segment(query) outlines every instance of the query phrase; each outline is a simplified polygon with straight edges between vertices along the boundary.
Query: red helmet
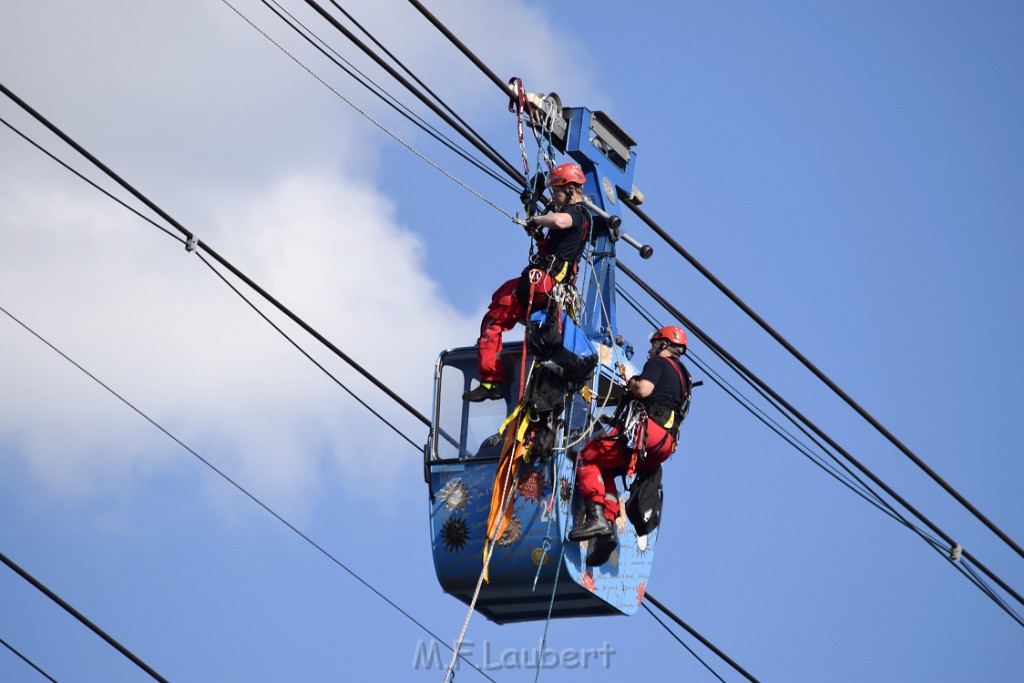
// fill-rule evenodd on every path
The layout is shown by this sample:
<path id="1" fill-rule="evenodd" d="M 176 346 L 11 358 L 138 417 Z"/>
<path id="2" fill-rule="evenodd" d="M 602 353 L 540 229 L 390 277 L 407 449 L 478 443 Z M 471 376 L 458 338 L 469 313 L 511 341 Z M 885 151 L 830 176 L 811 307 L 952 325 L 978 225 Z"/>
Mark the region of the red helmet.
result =
<path id="1" fill-rule="evenodd" d="M 562 186 L 571 183 L 575 183 L 581 185 L 585 184 L 585 176 L 581 167 L 575 163 L 567 163 L 556 167 L 548 174 L 546 182 L 547 187 L 551 187 Z"/>
<path id="2" fill-rule="evenodd" d="M 672 344 L 681 346 L 685 349 L 687 342 L 685 333 L 680 327 L 674 326 L 666 326 L 656 331 L 651 337 L 651 342 L 662 338 Z"/>

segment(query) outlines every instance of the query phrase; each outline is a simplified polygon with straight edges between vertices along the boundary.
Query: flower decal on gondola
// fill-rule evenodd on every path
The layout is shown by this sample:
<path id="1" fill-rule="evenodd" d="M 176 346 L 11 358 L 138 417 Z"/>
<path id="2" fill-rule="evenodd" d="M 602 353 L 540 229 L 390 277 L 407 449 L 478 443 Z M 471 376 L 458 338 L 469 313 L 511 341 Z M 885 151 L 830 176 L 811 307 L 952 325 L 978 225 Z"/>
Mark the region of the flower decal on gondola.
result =
<path id="1" fill-rule="evenodd" d="M 468 491 L 465 485 L 458 478 L 450 481 L 439 493 L 444 501 L 445 506 L 449 512 L 458 510 L 465 506 L 468 500 Z"/>
<path id="2" fill-rule="evenodd" d="M 640 605 L 645 595 L 646 591 L 646 582 L 641 582 L 638 587 L 637 592 L 637 605 Z"/>
<path id="3" fill-rule="evenodd" d="M 593 574 L 593 569 L 588 568 L 583 575 L 581 580 L 581 584 L 583 587 L 591 592 L 596 592 L 596 587 L 595 580 Z"/>
<path id="4" fill-rule="evenodd" d="M 514 515 L 510 517 L 505 529 L 496 542 L 499 546 L 507 547 L 513 545 L 523 538 L 521 521 Z"/>
<path id="5" fill-rule="evenodd" d="M 446 547 L 449 552 L 457 552 L 462 550 L 465 546 L 469 538 L 469 529 L 464 518 L 460 516 L 454 516 L 446 520 L 442 526 L 440 532 L 441 537 Z"/>
<path id="6" fill-rule="evenodd" d="M 546 482 L 542 471 L 535 469 L 531 469 L 520 473 L 518 480 L 517 489 L 520 496 L 526 500 L 537 502 L 545 494 Z"/>

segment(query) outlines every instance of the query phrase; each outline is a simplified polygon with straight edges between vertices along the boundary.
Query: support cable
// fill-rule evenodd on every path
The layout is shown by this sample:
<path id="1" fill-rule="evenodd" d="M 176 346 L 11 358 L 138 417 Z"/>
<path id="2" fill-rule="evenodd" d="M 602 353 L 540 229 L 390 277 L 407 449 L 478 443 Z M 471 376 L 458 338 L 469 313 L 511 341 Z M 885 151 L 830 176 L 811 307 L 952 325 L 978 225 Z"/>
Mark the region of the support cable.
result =
<path id="1" fill-rule="evenodd" d="M 644 596 L 645 601 L 648 601 L 656 607 L 666 616 L 674 621 L 739 673 L 752 683 L 760 683 L 752 675 L 718 648 L 676 615 L 653 596 L 650 592 L 646 592 Z"/>
<path id="2" fill-rule="evenodd" d="M 420 452 L 421 447 L 371 406 L 314 358 L 280 327 L 276 324 L 207 260 L 200 255 L 197 257 L 219 278 L 269 325 L 336 384 L 379 420 Z M 187 245 L 187 241 L 145 215 L 90 179 L 26 135 L 0 116 L 0 122 L 31 145 L 93 188 L 179 243 Z M 440 436 L 451 442 L 456 443 L 452 437 L 441 431 Z"/>
<path id="3" fill-rule="evenodd" d="M 168 681 L 138 657 L 51 590 L 26 571 L 16 564 L 0 551 L 0 562 L 6 565 L 25 580 L 88 628 L 155 680 L 161 683 L 168 683 Z"/>
<path id="4" fill-rule="evenodd" d="M 718 680 L 722 683 L 726 683 L 725 679 L 720 675 L 689 646 L 660 619 L 646 603 L 640 604 L 657 622 L 668 633 L 702 665 L 706 669 Z"/>
<path id="5" fill-rule="evenodd" d="M 697 326 L 623 264 L 618 262 L 618 269 L 631 279 L 666 310 L 694 332 L 696 336 L 752 380 L 788 411 L 806 425 L 819 437 L 900 505 L 923 523 L 947 544 L 945 551 L 948 556 L 952 556 L 953 550 L 961 546 L 957 543 L 850 454 L 743 365 L 709 337 Z M 968 552 L 963 549 L 962 557 L 969 559 L 975 566 L 1016 600 L 1019 604 L 1024 605 L 1024 599 L 1019 594 Z M 1021 625 L 1020 617 L 1011 614 Z"/>
<path id="6" fill-rule="evenodd" d="M 620 188 L 617 193 L 625 205 L 727 297 L 810 371 L 922 470 L 937 484 L 1015 551 L 1020 557 L 1024 558 L 1024 549 L 992 522 L 888 430 L 811 362 L 761 317 L 639 208 L 631 196 Z"/>
<path id="7" fill-rule="evenodd" d="M 52 683 L 58 683 L 55 679 L 33 662 L 3 639 L 0 637 L 0 645 L 2 645 Z"/>
<path id="8" fill-rule="evenodd" d="M 1024 620 L 1002 596 L 995 592 L 973 568 L 969 559 L 955 557 L 954 553 L 938 539 L 908 519 L 872 488 L 812 435 L 791 415 L 778 405 L 737 368 L 732 368 L 766 400 L 844 471 L 845 475 L 780 426 L 763 411 L 742 395 L 731 385 L 696 356 L 691 349 L 687 356 L 692 356 L 695 364 L 736 401 L 809 460 L 877 509 L 919 536 L 942 556 L 954 561 L 954 567 L 1020 625 L 1024 627 Z M 617 290 L 630 305 L 656 329 L 662 326 L 626 292 L 617 284 Z"/>
<path id="9" fill-rule="evenodd" d="M 479 199 L 515 222 L 517 218 L 462 181 L 433 161 L 374 118 L 318 75 L 309 67 L 296 57 L 233 5 L 229 0 L 221 0 L 223 4 L 233 11 L 267 40 L 335 95 L 393 139 L 428 164 Z"/>
<path id="10" fill-rule="evenodd" d="M 370 48 L 317 2 L 313 0 L 305 0 L 306 4 L 312 8 L 396 80 L 414 95 L 452 128 L 458 132 L 469 142 L 519 184 L 526 188 L 526 178 L 506 160 L 488 149 L 429 98 L 418 90 L 410 82 Z"/>
<path id="11" fill-rule="evenodd" d="M 792 416 L 787 413 L 748 378 L 734 368 L 739 375 L 819 449 L 836 463 L 832 465 L 796 436 L 788 431 L 705 362 L 691 349 L 687 349 L 687 357 L 727 394 L 767 427 L 817 466 L 872 505 L 901 524 L 910 527 L 910 523 L 831 452 Z M 663 326 L 627 292 L 620 285 L 616 285 L 617 293 L 656 330 Z"/>
<path id="12" fill-rule="evenodd" d="M 353 79 L 401 115 L 453 152 L 510 190 L 519 191 L 518 187 L 440 132 L 437 128 L 430 124 L 343 57 L 310 29 L 274 0 L 262 0 L 263 3 L 294 31 Z"/>
<path id="13" fill-rule="evenodd" d="M 261 508 L 336 565 L 438 642 L 445 643 L 432 631 L 321 545 L 270 507 L 255 495 L 193 449 L 116 391 L 0 305 L 0 311 L 67 361 L 198 460 L 217 475 Z M 489 680 L 494 680 L 471 662 L 460 655 L 460 658 L 482 674 Z M 7 561 L 0 553 L 0 560 Z"/>
<path id="14" fill-rule="evenodd" d="M 0 82 L 0 91 L 12 100 L 33 117 L 101 170 L 108 176 L 167 222 L 186 238 L 187 249 L 191 246 L 195 249 L 201 249 L 304 330 L 402 407 L 426 426 L 430 426 L 430 421 L 392 390 L 321 334 L 218 253 L 188 230 L 151 200 L 135 188 L 7 88 Z"/>
<path id="15" fill-rule="evenodd" d="M 379 41 L 335 0 L 330 0 L 331 4 L 335 7 L 408 75 L 462 125 L 464 129 L 463 136 L 467 131 L 495 155 L 501 157 L 500 153 L 479 133 L 454 110 L 450 105 L 419 78 L 399 59 Z"/>
<path id="16" fill-rule="evenodd" d="M 409 0 L 412 5 L 454 45 L 468 58 L 494 83 L 501 89 L 506 96 L 511 95 L 508 85 L 500 78 L 439 20 L 417 0 Z"/>

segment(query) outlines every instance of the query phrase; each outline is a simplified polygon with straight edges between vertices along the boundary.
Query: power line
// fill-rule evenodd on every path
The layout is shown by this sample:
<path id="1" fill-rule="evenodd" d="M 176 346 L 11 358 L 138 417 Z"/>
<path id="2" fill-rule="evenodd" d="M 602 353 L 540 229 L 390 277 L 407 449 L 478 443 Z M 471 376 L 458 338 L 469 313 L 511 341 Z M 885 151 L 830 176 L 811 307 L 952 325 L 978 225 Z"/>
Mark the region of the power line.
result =
<path id="1" fill-rule="evenodd" d="M 154 679 L 162 683 L 169 682 L 138 657 L 51 590 L 26 571 L 16 564 L 0 551 L 0 561 L 45 595 L 127 658 Z"/>
<path id="2" fill-rule="evenodd" d="M 47 673 L 32 661 L 4 640 L 5 639 L 0 638 L 0 644 L 6 648 L 43 676 L 53 683 L 58 683 L 54 678 Z"/>
<path id="3" fill-rule="evenodd" d="M 508 84 L 501 79 L 438 19 L 417 0 L 409 0 L 412 5 L 454 45 L 468 58 L 507 96 L 511 95 Z"/>
<path id="4" fill-rule="evenodd" d="M 1024 598 L 956 542 L 849 453 L 724 349 L 708 336 L 688 318 L 628 268 L 621 262 L 617 264 L 618 269 L 638 285 L 661 306 L 684 325 L 693 331 L 695 335 L 743 374 L 747 376 L 777 402 L 814 432 L 814 433 L 900 505 L 923 523 L 948 545 L 944 549 L 948 559 L 959 565 L 957 558 L 967 558 L 988 577 L 997 584 L 1020 604 L 1024 606 Z M 1024 620 L 1000 601 L 995 602 L 1020 624 L 1024 627 Z M 937 550 L 941 550 L 935 543 L 930 541 L 924 534 L 920 535 Z"/>
<path id="5" fill-rule="evenodd" d="M 904 516 L 821 443 L 793 416 L 777 403 L 738 368 L 732 367 L 734 371 L 809 439 L 841 468 L 841 472 L 813 452 L 809 446 L 801 443 L 736 390 L 708 366 L 700 361 L 690 348 L 688 354 L 701 369 L 731 397 L 813 463 L 870 504 L 917 535 L 941 555 L 952 560 L 954 551 Z M 998 594 L 982 579 L 972 567 L 972 558 L 961 557 L 954 562 L 954 567 L 1020 625 L 1024 627 L 1024 619 Z M 662 326 L 617 284 L 617 292 L 643 317 L 656 328 Z M 729 365 L 729 360 L 713 348 L 713 352 Z M 700 338 L 706 343 L 710 343 L 706 335 Z M 1012 595 L 1012 590 L 1005 588 Z"/>
<path id="6" fill-rule="evenodd" d="M 419 78 L 399 59 L 378 40 L 335 0 L 329 0 L 332 4 L 408 75 L 424 90 L 439 103 L 464 127 L 465 132 L 470 133 L 494 154 L 500 157 L 500 153 L 480 134 L 457 113 L 450 105 Z"/>
<path id="7" fill-rule="evenodd" d="M 666 232 L 652 219 L 643 212 L 629 194 L 619 188 L 618 195 L 625 205 L 717 288 L 829 388 L 903 453 L 934 481 L 1016 552 L 1020 557 L 1024 558 L 1024 550 L 933 470 L 877 420 L 856 402 L 741 299 Z"/>
<path id="8" fill-rule="evenodd" d="M 126 181 L 20 98 L 0 83 L 0 90 L 23 109 L 134 196 L 171 225 L 186 238 L 186 249 L 192 251 L 199 249 L 205 252 L 303 329 L 421 422 L 429 427 L 431 423 L 428 419 L 329 340 L 289 309 L 218 253 L 213 248 L 206 244 L 143 194 Z"/>
<path id="9" fill-rule="evenodd" d="M 703 666 L 722 683 L 726 683 L 724 679 L 702 658 L 675 633 L 655 614 L 646 603 L 642 603 L 642 607 L 648 612 L 663 629 L 667 632 Z"/>
<path id="10" fill-rule="evenodd" d="M 646 592 L 644 596 L 644 600 L 648 601 L 660 610 L 661 612 L 674 621 L 734 669 L 752 683 L 759 683 L 758 680 L 732 659 L 685 622 L 654 597 L 650 592 Z"/>
<path id="11" fill-rule="evenodd" d="M 792 416 L 775 403 L 764 391 L 736 369 L 732 368 L 741 378 L 809 439 L 822 452 L 834 461 L 835 465 L 826 462 L 823 457 L 816 454 L 810 446 L 801 442 L 798 437 L 790 433 L 698 356 L 691 347 L 687 351 L 687 357 L 727 394 L 758 420 L 813 463 L 870 504 L 900 523 L 908 527 L 912 525 L 866 484 Z M 618 283 L 615 290 L 626 302 L 654 328 L 661 328 L 661 324 L 624 289 Z"/>
<path id="12" fill-rule="evenodd" d="M 518 191 L 518 187 L 465 150 L 443 134 L 365 74 L 345 59 L 322 39 L 274 0 L 262 0 L 265 5 L 300 36 L 347 74 L 397 112 L 436 140 L 489 176 L 509 189 Z"/>
<path id="13" fill-rule="evenodd" d="M 87 376 L 137 414 L 197 459 L 204 465 L 327 558 L 347 573 L 429 635 L 439 642 L 444 642 L 427 627 L 305 533 L 271 508 L 254 494 L 233 479 L 210 461 L 191 448 L 163 426 L 46 339 L 0 305 L 0 311 Z M 461 658 L 487 678 L 493 680 L 471 662 Z M 9 563 L 1 553 L 0 560 Z"/>
<path id="14" fill-rule="evenodd" d="M 227 6 L 259 33 L 314 78 L 361 115 L 421 159 L 485 203 L 512 220 L 517 218 L 459 179 L 426 156 L 374 118 L 328 83 L 300 60 L 233 5 L 229 0 L 221 0 L 223 4 Z"/>
<path id="15" fill-rule="evenodd" d="M 459 133 L 514 180 L 526 188 L 526 178 L 507 161 L 491 150 L 474 137 L 462 126 L 430 99 L 416 88 L 406 79 L 314 0 L 305 0 L 306 3 L 379 65 L 451 127 Z"/>
<path id="16" fill-rule="evenodd" d="M 275 323 L 208 261 L 201 256 L 197 255 L 200 261 L 205 265 L 268 324 L 305 357 L 361 405 L 419 452 L 421 447 L 360 397 L 315 359 L 279 326 Z M 37 143 L 0 116 L 0 122 L 33 146 L 89 185 L 126 209 L 180 243 L 185 244 L 188 242 L 153 220 L 97 184 L 93 181 Z M 442 431 L 439 436 L 455 443 L 452 437 Z"/>

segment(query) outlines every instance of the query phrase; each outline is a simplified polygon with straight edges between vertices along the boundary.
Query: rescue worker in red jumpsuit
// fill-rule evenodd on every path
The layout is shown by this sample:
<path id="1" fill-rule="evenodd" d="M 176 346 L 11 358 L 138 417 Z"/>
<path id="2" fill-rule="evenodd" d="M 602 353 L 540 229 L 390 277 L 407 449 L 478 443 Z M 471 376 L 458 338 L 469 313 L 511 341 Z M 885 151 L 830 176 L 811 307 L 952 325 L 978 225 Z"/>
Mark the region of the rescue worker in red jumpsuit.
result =
<path id="1" fill-rule="evenodd" d="M 502 345 L 502 334 L 527 318 L 530 314 L 547 306 L 549 293 L 558 284 L 574 285 L 579 261 L 589 234 L 591 215 L 582 202 L 584 198 L 582 191 L 585 178 L 582 168 L 573 162 L 554 167 L 547 177 L 546 185 L 551 191 L 552 213 L 528 218 L 525 228 L 531 236 L 536 236 L 545 228 L 548 233 L 537 241 L 539 252 L 519 277 L 508 280 L 493 293 L 491 303 L 481 323 L 481 333 L 478 342 L 478 366 L 480 385 L 463 393 L 463 400 L 477 402 L 504 398 L 502 382 L 504 368 L 500 356 Z"/>
<path id="2" fill-rule="evenodd" d="M 680 327 L 668 326 L 657 330 L 652 336 L 649 357 L 641 373 L 629 379 L 625 387 L 626 396 L 640 402 L 646 414 L 634 435 L 644 435 L 639 429 L 646 427 L 646 438 L 630 447 L 626 430 L 621 423 L 605 434 L 587 443 L 581 452 L 577 476 L 579 491 L 585 503 L 585 519 L 567 535 L 570 541 L 595 540 L 586 562 L 589 567 L 603 564 L 617 546 L 613 522 L 620 510 L 619 497 L 614 477 L 634 467 L 638 473 L 654 469 L 669 458 L 676 449 L 679 425 L 684 417 L 691 385 L 687 371 L 679 359 L 686 351 L 686 335 Z"/>

